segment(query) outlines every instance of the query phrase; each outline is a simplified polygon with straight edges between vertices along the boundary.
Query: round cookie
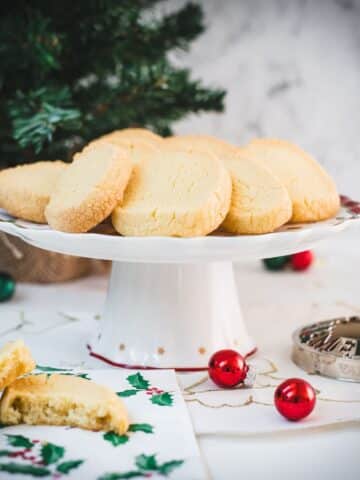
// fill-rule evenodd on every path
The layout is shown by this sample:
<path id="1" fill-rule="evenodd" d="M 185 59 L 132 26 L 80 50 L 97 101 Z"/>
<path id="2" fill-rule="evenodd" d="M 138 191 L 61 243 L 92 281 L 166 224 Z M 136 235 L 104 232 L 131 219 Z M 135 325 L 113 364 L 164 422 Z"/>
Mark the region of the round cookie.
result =
<path id="1" fill-rule="evenodd" d="M 202 150 L 213 152 L 224 164 L 232 177 L 232 191 L 231 206 L 222 226 L 228 232 L 236 234 L 260 234 L 272 232 L 288 221 L 292 213 L 292 206 L 288 193 L 282 184 L 264 168 L 252 160 L 240 149 L 214 137 L 202 135 L 187 135 L 167 138 L 165 142 L 172 145 L 181 145 L 190 150 Z"/>
<path id="2" fill-rule="evenodd" d="M 150 161 L 140 163 L 134 167 L 134 172 L 125 194 L 122 204 L 116 207 L 112 215 L 112 221 L 115 229 L 120 233 L 127 236 L 166 236 L 189 237 L 206 235 L 216 229 L 222 222 L 228 212 L 231 196 L 231 179 L 223 164 L 214 156 L 206 152 L 190 152 L 169 147 L 160 149 Z"/>
<path id="3" fill-rule="evenodd" d="M 125 128 L 127 129 L 116 130 L 107 134 L 102 136 L 95 140 L 104 140 L 115 139 L 133 142 L 140 141 L 145 141 L 154 145 L 158 145 L 163 141 L 162 137 L 158 135 L 147 129 L 141 128 Z"/>
<path id="4" fill-rule="evenodd" d="M 61 174 L 68 166 L 62 161 L 41 161 L 31 164 L 27 164 L 2 170 L 0 173 L 0 206 L 6 210 L 12 215 L 22 219 L 39 223 L 46 223 L 45 213 L 45 209 Z"/>
<path id="5" fill-rule="evenodd" d="M 324 169 L 309 155 L 297 146 L 285 141 L 272 139 L 255 139 L 244 149 L 247 155 L 269 170 L 286 188 L 292 201 L 293 211 L 291 222 L 314 222 L 330 218 L 338 212 L 340 205 L 339 196 L 334 182 Z"/>
<path id="6" fill-rule="evenodd" d="M 61 177 L 45 211 L 46 218 L 50 226 L 57 230 L 75 233 L 86 232 L 104 220 L 122 199 L 126 187 L 130 178 L 133 166 L 125 151 L 118 146 L 103 141 L 94 145 L 86 147 L 82 152 L 75 155 L 74 160 Z"/>
<path id="7" fill-rule="evenodd" d="M 140 138 L 138 139 L 129 138 L 123 135 L 110 134 L 110 135 L 102 137 L 91 142 L 86 148 L 101 142 L 111 143 L 119 146 L 127 152 L 128 157 L 134 165 L 147 160 L 148 158 L 152 158 L 156 153 L 160 145 L 159 143 L 151 142 L 145 139 Z"/>

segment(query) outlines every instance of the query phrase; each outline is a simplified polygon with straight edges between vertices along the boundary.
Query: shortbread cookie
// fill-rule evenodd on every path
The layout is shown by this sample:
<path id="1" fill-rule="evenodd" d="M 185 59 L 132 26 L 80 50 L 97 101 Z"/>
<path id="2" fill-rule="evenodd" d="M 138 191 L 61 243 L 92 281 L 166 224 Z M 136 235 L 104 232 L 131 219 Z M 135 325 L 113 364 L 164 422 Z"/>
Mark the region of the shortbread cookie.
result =
<path id="1" fill-rule="evenodd" d="M 231 181 L 228 172 L 217 158 L 206 152 L 191 152 L 169 148 L 162 148 L 151 160 L 135 166 L 133 175 L 125 194 L 123 203 L 114 210 L 112 217 L 114 228 L 120 233 L 127 236 L 171 236 L 186 237 L 206 235 L 217 228 L 221 224 L 229 209 L 231 194 Z"/>
<path id="2" fill-rule="evenodd" d="M 291 218 L 292 208 L 289 196 L 285 188 L 272 174 L 243 154 L 241 150 L 232 145 L 213 137 L 200 135 L 187 135 L 176 137 L 171 137 L 165 140 L 167 144 L 180 145 L 191 150 L 201 149 L 212 152 L 222 161 L 230 173 L 232 180 L 232 195 L 230 209 L 222 225 L 226 231 L 236 234 L 261 234 L 271 232 L 283 225 Z"/>
<path id="3" fill-rule="evenodd" d="M 61 177 L 45 211 L 46 219 L 51 227 L 60 231 L 77 233 L 86 232 L 104 220 L 122 200 L 124 191 L 128 183 L 133 168 L 125 150 L 115 145 L 103 141 L 86 148 L 80 153 L 76 154 L 74 160 Z"/>
<path id="4" fill-rule="evenodd" d="M 13 382 L 16 378 L 32 371 L 36 365 L 32 357 L 30 350 L 27 348 L 22 340 L 17 340 L 6 343 L 0 351 L 0 390 L 2 390 Z"/>
<path id="5" fill-rule="evenodd" d="M 159 147 L 161 145 L 155 142 L 150 142 L 147 140 L 142 138 L 138 139 L 129 138 L 123 135 L 110 134 L 95 140 L 90 143 L 86 148 L 88 148 L 98 143 L 102 142 L 111 143 L 117 145 L 126 151 L 128 157 L 134 165 L 147 160 L 155 155 Z"/>
<path id="6" fill-rule="evenodd" d="M 162 137 L 156 134 L 149 130 L 142 128 L 125 128 L 127 129 L 116 130 L 99 138 L 100 139 L 116 139 L 135 142 L 140 141 L 145 141 L 151 144 L 155 145 L 159 145 L 162 141 Z"/>
<path id="7" fill-rule="evenodd" d="M 0 206 L 8 211 L 11 215 L 26 220 L 41 223 L 46 223 L 44 212 L 53 191 L 58 181 L 60 175 L 67 167 L 65 163 L 61 161 L 42 161 L 37 163 L 23 165 L 6 169 L 0 172 Z"/>
<path id="8" fill-rule="evenodd" d="M 324 169 L 309 155 L 298 147 L 286 141 L 270 139 L 256 139 L 245 148 L 250 157 L 264 166 L 280 180 L 284 185 L 288 191 L 293 205 L 293 214 L 290 222 L 311 222 L 323 220 L 331 217 L 335 215 L 339 209 L 340 205 L 339 196 L 334 182 Z"/>
<path id="9" fill-rule="evenodd" d="M 91 381 L 75 376 L 55 374 L 51 375 L 45 374 L 27 376 L 17 380 L 6 389 L 1 399 L 0 406 L 0 420 L 2 424 L 9 425 L 24 424 L 37 425 L 52 425 L 59 426 L 64 425 L 97 431 L 101 430 L 108 431 L 113 431 L 121 435 L 127 431 L 129 423 L 126 410 L 122 401 L 116 394 L 106 387 L 97 384 Z"/>

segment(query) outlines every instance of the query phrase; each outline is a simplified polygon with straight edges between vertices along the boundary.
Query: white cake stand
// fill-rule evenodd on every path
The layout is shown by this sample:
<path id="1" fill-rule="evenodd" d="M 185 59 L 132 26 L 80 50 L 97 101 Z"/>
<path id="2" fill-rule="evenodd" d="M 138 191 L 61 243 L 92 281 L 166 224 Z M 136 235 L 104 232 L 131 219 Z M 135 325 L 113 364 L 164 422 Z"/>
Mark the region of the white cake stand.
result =
<path id="1" fill-rule="evenodd" d="M 186 239 L 162 237 L 125 237 L 98 233 L 68 234 L 55 231 L 46 226 L 41 226 L 15 219 L 0 210 L 0 231 L 17 236 L 29 244 L 48 250 L 72 255 L 113 261 L 112 271 L 105 308 L 99 331 L 88 343 L 91 355 L 117 366 L 140 368 L 175 368 L 179 370 L 200 370 L 206 368 L 209 355 L 220 348 L 234 348 L 246 355 L 256 351 L 256 344 L 248 335 L 241 309 L 234 278 L 232 262 L 247 259 L 257 259 L 289 254 L 311 248 L 319 241 L 341 231 L 359 219 L 359 215 L 351 212 L 349 208 L 343 208 L 338 217 L 329 221 L 312 224 L 287 226 L 275 233 L 255 236 L 228 236 L 218 233 L 207 237 Z"/>

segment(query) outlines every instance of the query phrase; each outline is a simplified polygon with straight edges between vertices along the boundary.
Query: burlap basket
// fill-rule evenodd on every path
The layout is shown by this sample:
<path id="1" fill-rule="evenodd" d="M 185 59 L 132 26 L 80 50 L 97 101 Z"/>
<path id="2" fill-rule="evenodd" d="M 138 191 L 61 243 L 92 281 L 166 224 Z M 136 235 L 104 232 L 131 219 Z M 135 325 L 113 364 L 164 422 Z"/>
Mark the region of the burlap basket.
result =
<path id="1" fill-rule="evenodd" d="M 0 270 L 11 274 L 17 281 L 43 283 L 49 283 L 62 282 L 82 277 L 91 273 L 103 273 L 109 269 L 109 262 L 95 261 L 88 259 L 55 253 L 40 249 L 27 244 L 20 239 L 0 232 Z"/>

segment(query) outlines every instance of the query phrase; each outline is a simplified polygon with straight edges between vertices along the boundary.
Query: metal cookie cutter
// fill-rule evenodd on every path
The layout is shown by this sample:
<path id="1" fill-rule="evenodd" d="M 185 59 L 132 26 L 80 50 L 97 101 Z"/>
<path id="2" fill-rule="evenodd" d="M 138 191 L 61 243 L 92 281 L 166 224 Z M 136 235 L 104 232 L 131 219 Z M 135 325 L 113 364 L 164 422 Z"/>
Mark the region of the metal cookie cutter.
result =
<path id="1" fill-rule="evenodd" d="M 319 322 L 300 328 L 293 333 L 293 345 L 292 358 L 295 364 L 307 372 L 346 381 L 360 382 L 360 317 L 355 316 L 347 318 L 338 318 Z"/>

